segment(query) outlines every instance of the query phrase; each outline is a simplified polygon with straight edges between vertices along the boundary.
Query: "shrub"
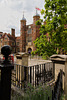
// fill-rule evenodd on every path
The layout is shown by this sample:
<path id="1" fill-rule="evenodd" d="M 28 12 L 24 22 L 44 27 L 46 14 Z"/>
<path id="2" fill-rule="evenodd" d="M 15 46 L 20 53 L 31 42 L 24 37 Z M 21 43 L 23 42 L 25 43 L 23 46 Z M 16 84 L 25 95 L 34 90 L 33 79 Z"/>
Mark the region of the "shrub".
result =
<path id="1" fill-rule="evenodd" d="M 39 86 L 35 88 L 30 84 L 28 84 L 26 91 L 26 95 L 25 95 L 23 100 L 48 100 L 48 95 L 50 98 L 50 100 L 51 100 L 52 96 L 52 87 L 45 85 L 47 84 L 43 85 L 39 85 Z"/>

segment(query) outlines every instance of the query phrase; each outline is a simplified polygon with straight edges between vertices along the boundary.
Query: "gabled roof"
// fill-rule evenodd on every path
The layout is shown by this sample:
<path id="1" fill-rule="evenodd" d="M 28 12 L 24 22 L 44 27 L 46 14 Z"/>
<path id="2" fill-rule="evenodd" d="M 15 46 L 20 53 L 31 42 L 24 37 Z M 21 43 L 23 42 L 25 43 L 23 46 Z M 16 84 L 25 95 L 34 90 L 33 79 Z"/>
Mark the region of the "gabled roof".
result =
<path id="1" fill-rule="evenodd" d="M 15 38 L 9 34 L 5 33 L 2 37 L 3 39 L 5 36 L 6 34 L 7 36 L 10 40 L 15 40 Z"/>
<path id="2" fill-rule="evenodd" d="M 9 34 L 6 35 L 10 38 L 8 39 L 15 40 L 15 38 Z"/>
<path id="3" fill-rule="evenodd" d="M 6 33 L 5 32 L 1 38 L 4 38 L 5 34 L 6 35 L 8 34 Z"/>

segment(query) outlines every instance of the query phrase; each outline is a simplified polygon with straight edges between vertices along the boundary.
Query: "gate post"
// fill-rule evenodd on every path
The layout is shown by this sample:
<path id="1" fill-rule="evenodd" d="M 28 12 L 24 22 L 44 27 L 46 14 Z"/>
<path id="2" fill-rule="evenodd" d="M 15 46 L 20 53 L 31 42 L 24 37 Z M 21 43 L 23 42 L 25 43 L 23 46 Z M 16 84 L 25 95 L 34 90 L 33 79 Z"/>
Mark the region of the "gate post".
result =
<path id="1" fill-rule="evenodd" d="M 2 63 L 1 61 L 0 70 L 0 100 L 11 100 L 11 71 L 14 67 L 10 62 L 8 59 L 9 54 L 11 54 L 11 50 L 10 46 L 3 46 L 1 50 L 1 53 L 4 55 L 5 59 Z"/>
<path id="2" fill-rule="evenodd" d="M 51 59 L 54 63 L 55 65 L 55 81 L 56 81 L 58 74 L 60 71 L 60 69 L 63 70 L 63 76 L 64 74 L 63 79 L 63 84 L 62 82 L 64 92 L 65 92 L 66 97 L 67 95 L 67 55 L 53 55 L 52 54 Z M 67 100 L 67 98 L 65 99 L 66 100 Z"/>
<path id="3" fill-rule="evenodd" d="M 18 71 L 19 66 L 16 66 L 16 78 L 18 81 L 20 76 L 20 81 L 22 84 L 21 88 L 22 87 L 24 87 L 24 82 L 25 80 L 28 81 L 28 53 L 22 53 L 20 52 L 16 54 L 16 63 L 23 66 L 20 67 L 20 74 Z M 18 72 L 18 73 L 17 74 L 17 72 Z M 17 85 L 17 84 L 16 83 L 16 85 Z"/>

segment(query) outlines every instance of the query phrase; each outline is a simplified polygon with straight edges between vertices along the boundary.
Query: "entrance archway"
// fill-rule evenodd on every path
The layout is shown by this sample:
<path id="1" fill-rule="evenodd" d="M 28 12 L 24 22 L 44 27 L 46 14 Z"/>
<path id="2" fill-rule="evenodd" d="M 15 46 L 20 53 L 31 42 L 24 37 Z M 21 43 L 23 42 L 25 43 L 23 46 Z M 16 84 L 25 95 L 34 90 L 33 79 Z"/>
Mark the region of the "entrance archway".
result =
<path id="1" fill-rule="evenodd" d="M 31 54 L 32 50 L 31 48 L 28 48 L 28 53 Z"/>

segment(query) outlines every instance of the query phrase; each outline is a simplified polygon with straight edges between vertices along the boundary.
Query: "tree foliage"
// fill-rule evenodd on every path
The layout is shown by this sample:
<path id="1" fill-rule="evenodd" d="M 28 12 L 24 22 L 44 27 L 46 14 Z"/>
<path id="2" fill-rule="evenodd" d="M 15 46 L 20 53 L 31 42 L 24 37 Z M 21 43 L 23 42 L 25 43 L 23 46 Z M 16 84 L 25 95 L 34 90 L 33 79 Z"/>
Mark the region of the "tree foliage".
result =
<path id="1" fill-rule="evenodd" d="M 41 25 L 40 32 L 41 36 L 34 41 L 35 45 L 37 47 L 37 51 L 36 49 L 35 53 L 39 53 L 38 54 L 43 56 L 46 55 L 49 57 L 50 56 L 55 53 L 57 53 L 56 51 L 57 47 L 59 51 L 58 53 L 60 53 L 61 48 L 62 49 L 66 52 L 67 52 L 67 28 L 66 30 L 64 25 L 66 25 L 67 23 L 67 4 L 66 0 L 45 0 L 45 6 L 44 4 L 45 10 L 43 9 L 41 10 L 41 14 L 45 15 L 44 16 L 44 20 L 45 18 L 46 25 L 43 24 L 43 20 L 40 19 L 40 20 L 36 22 L 36 25 Z M 46 34 L 47 32 L 48 34 L 48 36 L 50 40 L 48 41 Z"/>

